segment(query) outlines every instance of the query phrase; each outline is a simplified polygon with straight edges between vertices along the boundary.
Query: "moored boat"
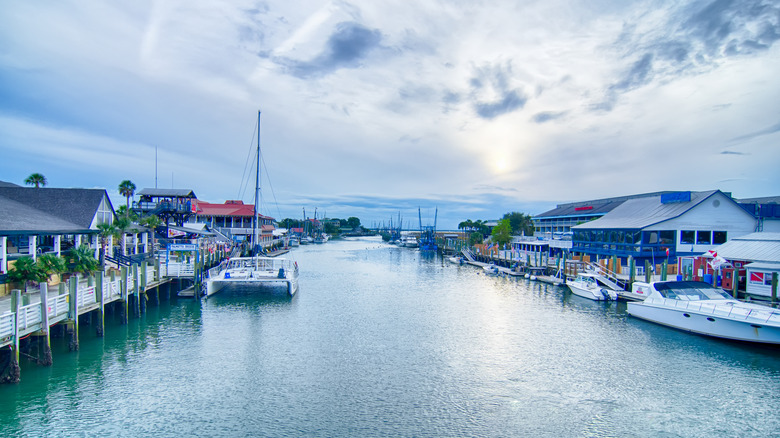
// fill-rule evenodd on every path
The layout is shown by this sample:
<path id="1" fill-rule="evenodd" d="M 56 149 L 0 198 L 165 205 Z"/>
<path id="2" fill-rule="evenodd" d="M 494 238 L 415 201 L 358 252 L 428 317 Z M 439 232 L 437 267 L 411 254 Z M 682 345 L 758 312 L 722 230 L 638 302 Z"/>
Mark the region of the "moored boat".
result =
<path id="1" fill-rule="evenodd" d="M 266 257 L 256 256 L 254 257 L 238 257 L 229 259 L 218 266 L 209 270 L 209 277 L 206 283 L 206 296 L 210 296 L 218 292 L 228 285 L 255 286 L 285 286 L 288 295 L 293 296 L 298 290 L 298 267 L 296 262 L 288 259 L 277 257 Z"/>
<path id="2" fill-rule="evenodd" d="M 741 302 L 733 298 L 721 289 L 715 288 L 706 282 L 684 281 L 660 281 L 651 283 L 647 298 L 641 302 L 629 302 L 626 309 L 630 315 L 653 322 L 686 331 L 720 338 L 768 344 L 780 344 L 780 311 L 763 305 Z"/>
<path id="3" fill-rule="evenodd" d="M 566 284 L 575 295 L 589 299 L 598 301 L 605 300 L 617 300 L 618 294 L 618 290 L 607 284 L 602 276 L 598 274 L 585 272 L 582 272 L 577 274 L 574 280 L 567 281 Z"/>
<path id="4" fill-rule="evenodd" d="M 253 257 L 236 257 L 225 260 L 216 267 L 209 270 L 206 285 L 206 297 L 210 296 L 218 292 L 227 285 L 258 286 L 271 286 L 284 285 L 288 295 L 293 296 L 298 290 L 298 265 L 295 261 L 280 257 L 258 256 L 260 249 L 258 232 L 259 216 L 258 199 L 260 199 L 260 162 L 261 158 L 260 141 L 260 112 L 258 112 L 257 133 L 256 175 L 255 188 L 255 212 L 253 224 L 252 243 Z"/>

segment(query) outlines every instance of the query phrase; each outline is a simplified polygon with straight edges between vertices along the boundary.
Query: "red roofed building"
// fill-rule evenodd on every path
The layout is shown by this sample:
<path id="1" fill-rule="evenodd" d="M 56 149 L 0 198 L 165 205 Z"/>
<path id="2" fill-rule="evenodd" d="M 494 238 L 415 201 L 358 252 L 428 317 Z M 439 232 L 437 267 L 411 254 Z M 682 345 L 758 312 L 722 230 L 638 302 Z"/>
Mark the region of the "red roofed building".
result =
<path id="1" fill-rule="evenodd" d="M 210 203 L 194 199 L 195 207 L 195 222 L 204 223 L 226 235 L 236 240 L 246 240 L 250 238 L 253 230 L 254 205 L 244 203 L 240 200 L 228 200 L 221 204 Z M 274 218 L 263 215 L 259 215 L 260 242 L 269 244 L 273 241 Z"/>

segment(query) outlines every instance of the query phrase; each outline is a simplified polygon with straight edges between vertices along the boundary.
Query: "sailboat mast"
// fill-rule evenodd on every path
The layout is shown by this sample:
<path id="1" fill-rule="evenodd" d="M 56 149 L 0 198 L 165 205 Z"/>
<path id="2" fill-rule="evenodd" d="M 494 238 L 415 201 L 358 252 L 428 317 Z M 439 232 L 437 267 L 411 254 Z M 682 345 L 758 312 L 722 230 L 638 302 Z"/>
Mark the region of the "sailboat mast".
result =
<path id="1" fill-rule="evenodd" d="M 260 123 L 261 111 L 258 109 L 258 120 L 257 145 L 256 168 L 256 184 L 255 199 L 254 212 L 255 214 L 253 226 L 253 242 L 255 247 L 253 250 L 253 255 L 257 254 L 259 242 L 258 235 L 258 231 L 260 227 L 259 222 L 260 187 L 260 162 L 261 158 L 260 153 Z"/>

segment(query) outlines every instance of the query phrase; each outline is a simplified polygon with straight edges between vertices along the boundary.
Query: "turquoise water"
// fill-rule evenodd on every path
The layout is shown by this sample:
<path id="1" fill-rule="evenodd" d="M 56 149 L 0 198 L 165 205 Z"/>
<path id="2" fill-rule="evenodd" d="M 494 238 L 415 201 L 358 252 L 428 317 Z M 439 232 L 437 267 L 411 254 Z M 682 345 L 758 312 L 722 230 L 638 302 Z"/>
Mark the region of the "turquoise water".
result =
<path id="1" fill-rule="evenodd" d="M 780 350 L 720 341 L 679 332 L 628 317 L 623 304 L 593 302 L 571 295 L 566 289 L 518 279 L 485 276 L 478 268 L 458 265 L 408 249 L 385 246 L 379 240 L 363 239 L 304 246 L 293 253 L 301 269 L 299 294 L 291 299 L 282 294 L 230 290 L 201 302 L 185 298 L 150 306 L 146 315 L 124 326 L 109 320 L 105 338 L 94 338 L 92 330 L 83 328 L 79 352 L 68 352 L 65 340 L 54 339 L 54 366 L 46 368 L 23 362 L 21 384 L 0 386 L 0 436 L 156 436 L 284 436 L 497 437 L 520 436 L 777 436 L 780 432 Z"/>

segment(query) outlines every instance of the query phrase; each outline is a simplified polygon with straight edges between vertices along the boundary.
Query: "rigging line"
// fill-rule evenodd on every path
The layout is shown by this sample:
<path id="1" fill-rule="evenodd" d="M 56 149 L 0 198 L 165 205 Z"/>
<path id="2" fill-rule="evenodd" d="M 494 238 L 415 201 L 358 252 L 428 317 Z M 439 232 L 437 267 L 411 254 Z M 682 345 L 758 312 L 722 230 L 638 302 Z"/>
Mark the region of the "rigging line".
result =
<path id="1" fill-rule="evenodd" d="M 243 200 L 249 187 L 249 183 L 254 175 L 256 170 L 252 169 L 247 176 L 246 181 L 246 185 L 243 186 L 243 190 L 239 194 L 239 200 Z M 249 160 L 249 162 L 254 163 L 256 158 L 254 158 L 256 155 L 256 150 L 255 152 L 252 156 L 251 160 Z M 252 198 L 253 199 L 257 195 L 253 193 Z"/>
<path id="2" fill-rule="evenodd" d="M 261 157 L 260 157 L 263 168 L 265 171 L 266 178 L 268 182 L 269 188 L 271 191 L 277 211 L 278 215 L 281 221 L 281 212 L 279 208 L 278 202 L 276 198 L 270 178 L 270 174 L 268 171 L 265 160 L 263 159 L 261 153 Z M 290 258 L 295 261 L 295 256 L 291 253 Z"/>
<path id="3" fill-rule="evenodd" d="M 257 124 L 260 121 L 256 121 L 256 123 L 253 129 L 253 132 L 245 164 L 244 171 L 243 171 L 238 192 L 238 198 L 239 200 L 243 199 L 243 195 L 244 194 L 248 185 L 250 174 L 249 176 L 246 175 L 250 160 L 251 155 L 254 150 L 253 146 L 257 129 Z M 242 188 L 243 186 L 243 193 L 242 195 Z M 243 179 L 247 176 L 246 180 Z M 245 181 L 247 185 L 244 185 Z M 250 161 L 253 163 L 255 161 Z"/>
<path id="4" fill-rule="evenodd" d="M 281 213 L 279 207 L 278 202 L 276 198 L 270 178 L 270 174 L 269 174 L 265 160 L 261 156 L 263 168 L 265 172 L 266 178 L 268 182 L 277 211 L 278 215 L 281 221 Z"/>

